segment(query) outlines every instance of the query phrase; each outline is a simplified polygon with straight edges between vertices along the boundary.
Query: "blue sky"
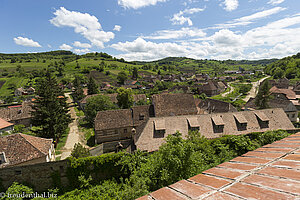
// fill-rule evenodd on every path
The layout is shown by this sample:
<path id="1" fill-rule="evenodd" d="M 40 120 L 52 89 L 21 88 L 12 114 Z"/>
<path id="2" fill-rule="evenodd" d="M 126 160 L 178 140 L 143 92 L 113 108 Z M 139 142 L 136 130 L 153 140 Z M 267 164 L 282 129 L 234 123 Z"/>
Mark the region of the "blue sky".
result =
<path id="1" fill-rule="evenodd" d="M 90 52 L 106 52 L 116 57 L 128 60 L 154 60 L 170 56 L 182 56 L 199 59 L 249 59 L 280 58 L 300 52 L 300 0 L 294 0 L 84 0 L 0 0 L 0 52 L 5 53 L 39 52 L 63 49 L 72 51 L 78 54 Z"/>

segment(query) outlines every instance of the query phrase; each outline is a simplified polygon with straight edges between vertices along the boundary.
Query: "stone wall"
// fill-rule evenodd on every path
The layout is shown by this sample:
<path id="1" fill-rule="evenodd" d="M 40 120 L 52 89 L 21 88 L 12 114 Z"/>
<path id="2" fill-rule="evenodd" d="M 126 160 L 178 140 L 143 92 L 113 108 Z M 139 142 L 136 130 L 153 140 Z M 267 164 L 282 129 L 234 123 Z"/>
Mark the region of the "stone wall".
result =
<path id="1" fill-rule="evenodd" d="M 68 180 L 66 174 L 68 164 L 66 159 L 62 161 L 50 162 L 23 166 L 19 166 L 11 167 L 0 169 L 0 189 L 2 185 L 6 189 L 14 182 L 16 182 L 28 184 L 33 187 L 35 191 L 46 191 L 51 188 L 53 188 L 53 181 L 52 177 L 54 173 L 58 172 L 61 177 L 61 184 L 64 188 L 68 186 Z"/>

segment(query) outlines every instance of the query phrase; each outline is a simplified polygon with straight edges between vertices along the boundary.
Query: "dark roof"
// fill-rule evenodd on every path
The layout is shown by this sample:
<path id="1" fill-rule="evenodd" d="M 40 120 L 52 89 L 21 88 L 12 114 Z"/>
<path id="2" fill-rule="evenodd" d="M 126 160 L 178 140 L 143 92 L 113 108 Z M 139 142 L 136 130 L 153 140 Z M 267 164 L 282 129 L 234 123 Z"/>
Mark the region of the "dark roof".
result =
<path id="1" fill-rule="evenodd" d="M 100 130 L 115 129 L 124 127 L 137 126 L 141 125 L 141 124 L 149 119 L 149 112 L 150 106 L 148 105 L 145 105 L 141 106 L 135 106 L 131 109 L 122 109 L 116 110 L 102 111 L 98 112 L 96 117 L 95 120 L 95 130 Z"/>
<path id="2" fill-rule="evenodd" d="M 113 129 L 118 128 L 131 126 L 133 125 L 133 121 L 131 115 L 131 110 L 129 109 L 118 109 L 120 110 L 116 110 L 102 111 L 98 112 L 97 115 L 95 119 L 95 130 L 100 130 Z"/>
<path id="3" fill-rule="evenodd" d="M 23 119 L 31 118 L 31 113 L 32 109 L 31 107 L 31 103 L 23 103 L 22 106 L 18 107 L 16 107 L 4 108 L 0 109 L 0 118 L 1 118 L 7 121 L 13 121 Z"/>
<path id="4" fill-rule="evenodd" d="M 9 165 L 14 165 L 18 164 L 35 159 L 48 155 L 50 149 L 52 145 L 52 139 L 48 139 L 17 133 L 19 134 L 14 134 L 6 136 L 0 137 L 0 152 L 4 152 Z"/>
<path id="5" fill-rule="evenodd" d="M 152 102 L 154 106 L 155 115 L 156 117 L 167 116 L 188 115 L 197 114 L 197 109 L 195 104 L 193 95 L 191 94 L 174 94 L 164 93 L 166 94 L 161 94 L 153 95 L 152 98 Z"/>
<path id="6" fill-rule="evenodd" d="M 201 87 L 202 91 L 213 91 L 217 90 L 217 88 L 213 82 L 211 81 L 210 81 L 206 84 L 205 84 Z"/>
<path id="7" fill-rule="evenodd" d="M 237 112 L 237 109 L 229 103 L 218 100 L 208 98 L 204 100 L 200 100 L 200 101 L 201 102 L 197 103 L 197 107 L 198 107 L 202 110 L 206 111 L 208 113 L 215 113 L 232 112 Z"/>

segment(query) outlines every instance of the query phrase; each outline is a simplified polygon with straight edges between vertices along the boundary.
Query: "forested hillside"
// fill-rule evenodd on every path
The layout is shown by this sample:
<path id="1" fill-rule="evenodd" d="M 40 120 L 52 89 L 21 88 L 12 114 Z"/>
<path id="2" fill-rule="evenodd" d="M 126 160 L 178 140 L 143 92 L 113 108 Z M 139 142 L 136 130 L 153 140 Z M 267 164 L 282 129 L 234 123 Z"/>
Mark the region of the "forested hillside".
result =
<path id="1" fill-rule="evenodd" d="M 276 79 L 285 77 L 289 79 L 300 79 L 300 53 L 297 54 L 293 56 L 283 58 L 268 65 L 267 66 L 265 69 L 265 73 L 266 73 L 273 76 Z"/>

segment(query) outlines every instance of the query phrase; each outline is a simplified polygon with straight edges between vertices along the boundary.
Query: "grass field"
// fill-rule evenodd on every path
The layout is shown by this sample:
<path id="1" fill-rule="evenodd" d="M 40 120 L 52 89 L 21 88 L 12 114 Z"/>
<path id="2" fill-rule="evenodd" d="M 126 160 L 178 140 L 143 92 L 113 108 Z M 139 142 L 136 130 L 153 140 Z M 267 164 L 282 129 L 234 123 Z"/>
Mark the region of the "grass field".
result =
<path id="1" fill-rule="evenodd" d="M 0 96 L 5 97 L 10 95 L 15 91 L 10 88 L 10 87 L 13 83 L 16 87 L 17 88 L 21 87 L 25 85 L 26 85 L 29 80 L 23 77 L 12 77 L 10 78 L 0 78 L 0 81 L 6 81 L 4 85 L 0 88 Z"/>

